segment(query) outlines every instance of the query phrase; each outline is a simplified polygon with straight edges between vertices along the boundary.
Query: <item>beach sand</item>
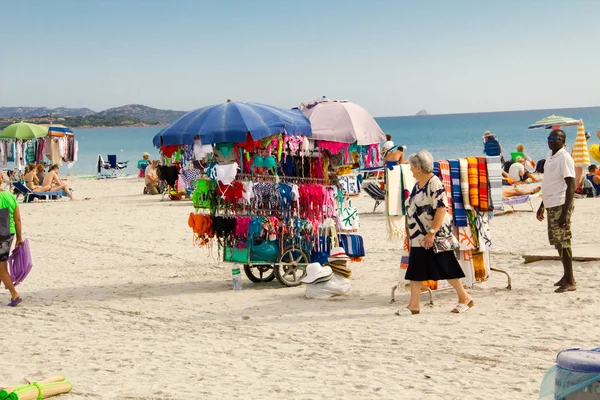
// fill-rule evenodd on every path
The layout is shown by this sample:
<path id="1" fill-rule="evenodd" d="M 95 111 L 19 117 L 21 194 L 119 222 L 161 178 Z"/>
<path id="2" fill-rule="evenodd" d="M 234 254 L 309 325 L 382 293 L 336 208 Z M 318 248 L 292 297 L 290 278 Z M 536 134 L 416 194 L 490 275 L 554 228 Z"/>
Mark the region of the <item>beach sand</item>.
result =
<path id="1" fill-rule="evenodd" d="M 545 223 L 539 223 L 531 211 L 499 215 L 492 220 L 493 266 L 511 271 L 513 290 L 506 290 L 506 276 L 497 273 L 471 290 L 476 306 L 464 315 L 450 314 L 457 300 L 449 290 L 435 293 L 433 308 L 426 307 L 423 295 L 421 315 L 397 318 L 393 312 L 407 303 L 408 292 L 398 291 L 396 304 L 390 304 L 391 289 L 398 277 L 399 243 L 387 242 L 383 212 L 370 213 L 374 203 L 366 194 L 352 201 L 359 209 L 367 256 L 361 264 L 353 264 L 352 289 L 348 296 L 334 300 L 307 300 L 302 287 L 284 288 L 276 281 L 266 284 L 253 284 L 244 276 L 243 291 L 232 291 L 231 264 L 220 263 L 206 251 L 192 246 L 192 233 L 186 222 L 192 209 L 190 201 L 160 201 L 160 196 L 143 196 L 141 180 L 100 181 L 69 178 L 79 197 L 92 197 L 90 201 L 20 204 L 25 236 L 30 238 L 35 266 L 26 281 L 17 288 L 25 300 L 16 308 L 1 307 L 3 362 L 0 383 L 9 383 L 36 374 L 64 373 L 73 383 L 73 393 L 58 398 L 183 399 L 229 398 L 360 399 L 535 399 L 544 374 L 555 362 L 556 353 L 566 348 L 598 346 L 599 266 L 597 262 L 575 263 L 578 291 L 555 295 L 553 284 L 562 275 L 560 261 L 545 261 L 524 265 L 521 256 L 527 249 L 548 247 Z M 573 219 L 574 245 L 597 241 L 598 199 L 577 199 Z M 1 302 L 9 303 L 8 291 L 2 291 Z"/>

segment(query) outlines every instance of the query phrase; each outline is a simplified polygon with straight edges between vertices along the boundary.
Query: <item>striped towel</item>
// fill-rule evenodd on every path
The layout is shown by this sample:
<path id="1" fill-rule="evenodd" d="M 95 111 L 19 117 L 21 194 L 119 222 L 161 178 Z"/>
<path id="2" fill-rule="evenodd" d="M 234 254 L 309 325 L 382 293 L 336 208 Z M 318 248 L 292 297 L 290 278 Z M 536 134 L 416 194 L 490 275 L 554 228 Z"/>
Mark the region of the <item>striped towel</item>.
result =
<path id="1" fill-rule="evenodd" d="M 477 157 L 477 162 L 479 177 L 479 209 L 482 211 L 486 211 L 490 210 L 489 199 L 489 193 L 487 175 L 486 157 Z"/>
<path id="2" fill-rule="evenodd" d="M 502 197 L 502 174 L 500 156 L 496 156 L 494 157 L 487 157 L 487 162 L 488 178 L 490 186 L 491 209 L 497 210 L 501 210 L 503 206 Z"/>
<path id="3" fill-rule="evenodd" d="M 386 195 L 385 199 L 386 215 L 386 224 L 388 240 L 394 241 L 403 239 L 405 232 L 405 216 L 402 214 L 403 210 L 402 200 L 404 195 L 402 192 L 402 168 L 397 165 L 390 168 L 386 168 Z"/>
<path id="4" fill-rule="evenodd" d="M 469 190 L 470 203 L 473 208 L 479 208 L 479 179 L 477 163 L 477 158 L 471 157 L 467 158 L 468 164 Z"/>
<path id="5" fill-rule="evenodd" d="M 458 160 L 449 160 L 450 169 L 451 175 L 452 189 L 452 193 L 454 208 L 454 225 L 458 227 L 459 226 L 468 226 L 468 221 L 465 209 L 462 200 L 462 196 L 460 178 L 460 164 Z"/>
<path id="6" fill-rule="evenodd" d="M 439 177 L 439 165 L 437 161 L 434 161 L 433 166 L 433 171 L 432 169 L 433 174 Z"/>
<path id="7" fill-rule="evenodd" d="M 473 208 L 472 207 L 470 202 L 469 189 L 468 163 L 466 158 L 459 159 L 460 167 L 460 183 L 463 203 L 465 210 L 469 210 Z"/>
<path id="8" fill-rule="evenodd" d="M 453 216 L 453 206 L 452 185 L 452 181 L 450 171 L 450 166 L 449 162 L 444 160 L 438 161 L 439 169 L 439 177 L 443 184 L 446 191 L 448 202 L 448 208 L 447 210 L 449 215 Z"/>

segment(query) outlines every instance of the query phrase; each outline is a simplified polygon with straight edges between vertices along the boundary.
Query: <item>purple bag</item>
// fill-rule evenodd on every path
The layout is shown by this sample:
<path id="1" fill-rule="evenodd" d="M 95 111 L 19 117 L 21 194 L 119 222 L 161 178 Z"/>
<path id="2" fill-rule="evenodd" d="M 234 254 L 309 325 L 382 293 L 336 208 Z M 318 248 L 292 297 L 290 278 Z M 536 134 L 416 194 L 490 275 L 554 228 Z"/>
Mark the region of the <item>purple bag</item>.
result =
<path id="1" fill-rule="evenodd" d="M 20 246 L 15 248 L 10 255 L 7 261 L 8 261 L 10 275 L 14 285 L 16 286 L 26 278 L 31 270 L 32 266 L 32 260 L 30 251 L 29 240 L 25 239 L 24 243 Z"/>

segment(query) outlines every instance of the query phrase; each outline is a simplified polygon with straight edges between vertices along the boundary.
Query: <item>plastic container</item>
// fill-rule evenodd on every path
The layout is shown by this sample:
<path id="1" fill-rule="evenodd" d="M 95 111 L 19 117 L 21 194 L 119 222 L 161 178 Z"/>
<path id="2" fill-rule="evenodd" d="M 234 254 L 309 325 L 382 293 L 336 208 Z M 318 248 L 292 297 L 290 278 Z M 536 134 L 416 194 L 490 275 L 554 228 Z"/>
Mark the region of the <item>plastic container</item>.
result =
<path id="1" fill-rule="evenodd" d="M 240 269 L 240 265 L 236 263 L 235 262 L 232 266 L 232 273 L 233 289 L 236 290 L 242 290 L 242 279 Z"/>
<path id="2" fill-rule="evenodd" d="M 554 381 L 556 399 L 575 400 L 600 400 L 600 348 L 590 350 L 578 349 L 570 349 L 560 352 L 557 357 L 556 366 L 556 373 Z"/>

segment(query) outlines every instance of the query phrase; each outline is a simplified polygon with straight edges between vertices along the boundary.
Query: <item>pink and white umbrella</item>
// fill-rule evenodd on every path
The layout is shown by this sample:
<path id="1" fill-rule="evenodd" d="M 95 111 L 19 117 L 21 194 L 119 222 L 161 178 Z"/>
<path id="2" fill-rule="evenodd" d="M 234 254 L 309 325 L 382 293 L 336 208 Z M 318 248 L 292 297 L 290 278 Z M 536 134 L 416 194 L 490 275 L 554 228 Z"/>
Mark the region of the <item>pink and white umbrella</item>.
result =
<path id="1" fill-rule="evenodd" d="M 326 98 L 318 98 L 301 104 L 298 107 L 311 123 L 312 135 L 311 139 L 318 140 L 322 140 L 345 143 L 352 143 L 356 141 L 359 145 L 367 145 L 385 142 L 386 138 L 384 133 L 373 117 L 363 107 L 345 100 L 334 100 Z"/>

